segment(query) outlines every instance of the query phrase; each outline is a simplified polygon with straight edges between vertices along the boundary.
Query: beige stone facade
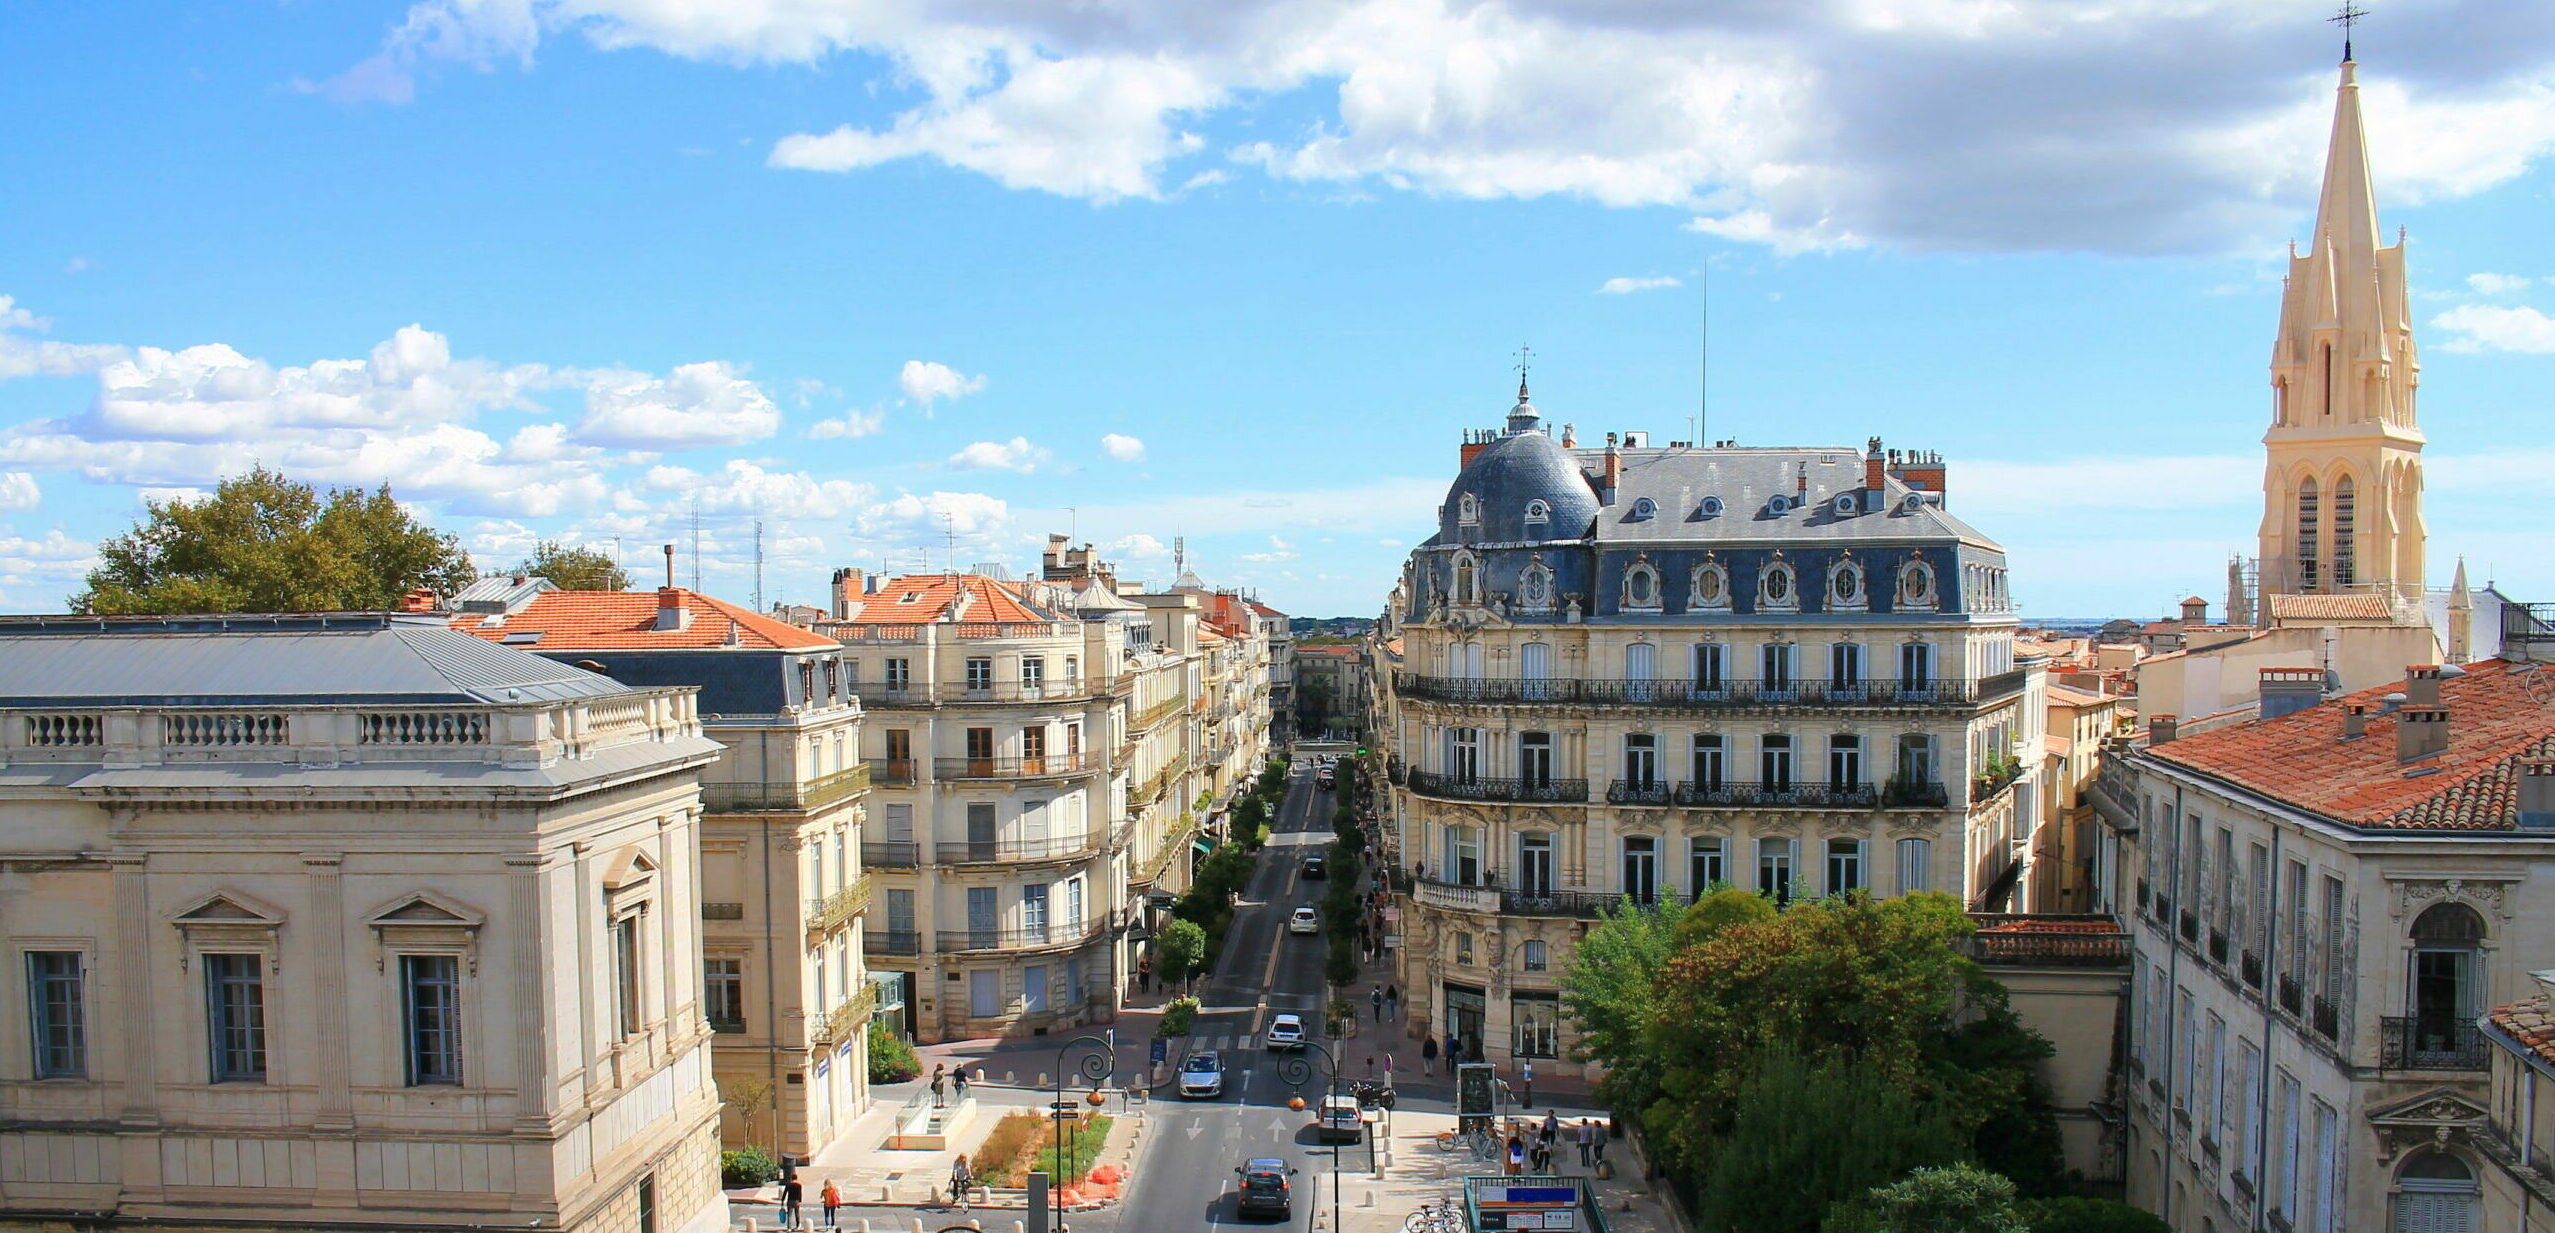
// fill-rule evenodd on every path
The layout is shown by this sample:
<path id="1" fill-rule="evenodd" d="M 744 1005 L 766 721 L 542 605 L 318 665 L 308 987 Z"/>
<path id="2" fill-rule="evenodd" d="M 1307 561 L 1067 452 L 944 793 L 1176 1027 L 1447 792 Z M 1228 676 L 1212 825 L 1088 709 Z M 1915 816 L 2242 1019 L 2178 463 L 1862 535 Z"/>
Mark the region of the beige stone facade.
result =
<path id="1" fill-rule="evenodd" d="M 698 775 L 720 752 L 700 731 L 690 690 L 635 689 L 450 631 L 438 618 L 332 616 L 0 621 L 0 918 L 14 979 L 0 983 L 0 1015 L 29 1029 L 0 1034 L 0 1226 L 51 1228 L 78 1212 L 177 1226 L 216 1211 L 227 1224 L 325 1230 L 496 1227 L 629 1231 L 643 1205 L 657 1230 L 724 1230 L 727 1209 L 716 1188 L 717 1106 L 698 974 Z"/>

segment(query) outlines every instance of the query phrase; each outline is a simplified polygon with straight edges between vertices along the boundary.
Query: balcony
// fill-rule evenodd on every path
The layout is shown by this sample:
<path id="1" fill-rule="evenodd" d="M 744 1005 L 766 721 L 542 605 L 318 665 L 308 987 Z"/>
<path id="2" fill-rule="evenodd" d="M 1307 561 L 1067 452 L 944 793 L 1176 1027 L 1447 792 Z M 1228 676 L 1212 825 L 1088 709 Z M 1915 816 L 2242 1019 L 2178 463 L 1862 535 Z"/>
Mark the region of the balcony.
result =
<path id="1" fill-rule="evenodd" d="M 1098 854 L 1106 846 L 1107 834 L 1103 831 L 1079 836 L 1065 836 L 1027 840 L 976 840 L 934 843 L 932 858 L 934 865 L 1025 864 L 1074 860 Z"/>
<path id="2" fill-rule="evenodd" d="M 912 709 L 971 704 L 1013 705 L 1078 702 L 1116 691 L 1121 681 L 1108 678 L 1084 678 L 1037 682 L 919 682 L 898 687 L 882 683 L 858 683 L 853 690 L 867 709 Z"/>
<path id="3" fill-rule="evenodd" d="M 1976 776 L 1972 779 L 1970 799 L 1973 805 L 1986 803 L 2006 791 L 2021 775 L 2020 766 L 2012 766 L 2004 769 Z"/>
<path id="4" fill-rule="evenodd" d="M 861 990 L 840 1004 L 810 1031 L 810 1045 L 827 1046 L 848 1039 L 866 1023 L 877 1004 L 877 985 L 864 981 Z"/>
<path id="5" fill-rule="evenodd" d="M 874 783 L 898 786 L 910 786 L 917 781 L 917 763 L 914 758 L 876 760 L 869 763 Z"/>
<path id="6" fill-rule="evenodd" d="M 914 956 L 921 952 L 919 931 L 870 929 L 863 933 L 864 955 L 901 956 Z"/>
<path id="7" fill-rule="evenodd" d="M 1884 786 L 1881 800 L 1885 808 L 1948 808 L 1950 800 L 1948 789 L 1941 783 L 1893 779 Z"/>
<path id="8" fill-rule="evenodd" d="M 1104 919 L 1080 923 L 1005 929 L 996 928 L 937 931 L 937 950 L 942 953 L 1005 950 L 1028 950 L 1079 946 L 1105 933 L 1108 922 Z"/>
<path id="9" fill-rule="evenodd" d="M 2380 1069 L 2389 1070 L 2481 1071 L 2488 1069 L 2488 1047 L 2478 1026 L 2470 1021 L 2413 1016 L 2400 1017 L 2390 1016 L 2380 1018 Z"/>
<path id="10" fill-rule="evenodd" d="M 1156 702 L 1137 714 L 1130 724 L 1130 730 L 1139 730 L 1151 727 L 1159 721 L 1186 708 L 1189 700 L 1183 696 L 1174 696 Z"/>
<path id="11" fill-rule="evenodd" d="M 1604 910 L 1620 905 L 1626 897 L 1620 892 L 1497 887 L 1498 874 L 1494 873 L 1484 885 L 1466 885 L 1429 878 L 1417 879 L 1409 890 L 1415 902 L 1423 906 L 1480 915 L 1566 917 L 1584 920 L 1596 920 Z"/>
<path id="12" fill-rule="evenodd" d="M 829 896 L 806 900 L 806 930 L 812 934 L 826 932 L 840 925 L 861 911 L 870 901 L 872 890 L 872 880 L 864 875 Z"/>
<path id="13" fill-rule="evenodd" d="M 1665 806 L 1670 803 L 1673 793 L 1669 781 L 1657 779 L 1634 780 L 1628 779 L 1615 779 L 1608 787 L 1606 797 L 1607 803 L 1619 805 Z"/>
<path id="14" fill-rule="evenodd" d="M 2322 996 L 2311 998 L 2311 1011 L 2310 1020 L 2314 1031 L 2329 1041 L 2338 1039 L 2338 1007 Z"/>
<path id="15" fill-rule="evenodd" d="M 2239 952 L 2239 972 L 2243 983 L 2259 990 L 2263 985 L 2264 974 L 2262 959 L 2248 948 Z"/>
<path id="16" fill-rule="evenodd" d="M 869 789 L 872 769 L 865 763 L 811 780 L 715 783 L 703 783 L 701 791 L 705 809 L 712 813 L 814 810 L 849 799 Z"/>
<path id="17" fill-rule="evenodd" d="M 1981 964 L 1996 966 L 2126 968 L 2131 964 L 2129 939 L 2108 916 L 2088 915 L 1974 913 L 1971 918 L 1979 925 L 1965 947 L 1972 958 Z"/>
<path id="18" fill-rule="evenodd" d="M 1729 679 L 1706 685 L 1675 679 L 1591 679 L 1452 677 L 1401 674 L 1395 686 L 1404 697 L 1427 702 L 1658 707 L 1672 709 L 1738 709 L 1800 706 L 1906 708 L 1968 707 L 1982 696 L 1969 681 L 1953 678 L 1843 682 L 1804 680 L 1770 682 Z M 2009 693 L 2021 686 L 2019 673 L 1988 678 Z M 2007 675 L 2015 678 L 2008 688 L 2003 683 Z"/>
<path id="19" fill-rule="evenodd" d="M 866 841 L 861 845 L 864 868 L 877 869 L 909 870 L 919 867 L 919 844 L 914 841 Z"/>
<path id="20" fill-rule="evenodd" d="M 2276 1000 L 2282 1010 L 2293 1016 L 2304 1014 L 2302 986 L 2292 974 L 2282 973 L 2277 978 Z"/>
<path id="21" fill-rule="evenodd" d="M 707 1021 L 711 1029 L 716 1033 L 729 1034 L 739 1034 L 745 1032 L 747 1023 L 741 1018 L 724 1018 L 716 1016 L 708 1016 Z"/>
<path id="22" fill-rule="evenodd" d="M 1679 784 L 1673 798 L 1679 806 L 1725 806 L 1871 809 L 1880 805 L 1880 791 L 1869 784 L 1771 783 L 1728 781 L 1709 783 L 1690 781 Z"/>
<path id="23" fill-rule="evenodd" d="M 2222 968 L 2228 963 L 2230 944 L 2228 936 L 2222 930 L 2212 927 L 2208 934 L 2208 953 L 2211 961 Z"/>
<path id="24" fill-rule="evenodd" d="M 1589 786 L 1585 779 L 1505 778 L 1452 775 L 1414 770 L 1407 772 L 1406 781 L 1410 789 L 1423 795 L 1454 800 L 1558 803 L 1585 803 Z"/>
<path id="25" fill-rule="evenodd" d="M 945 781 L 1028 780 L 1066 777 L 1092 773 L 1104 768 L 1104 760 L 1095 753 L 1085 752 L 1016 758 L 990 757 L 935 758 L 934 779 Z"/>
<path id="26" fill-rule="evenodd" d="M 2193 912 L 2187 909 L 2179 914 L 2179 929 L 2184 942 L 2196 945 L 2199 941 L 2200 931 L 2198 920 Z"/>

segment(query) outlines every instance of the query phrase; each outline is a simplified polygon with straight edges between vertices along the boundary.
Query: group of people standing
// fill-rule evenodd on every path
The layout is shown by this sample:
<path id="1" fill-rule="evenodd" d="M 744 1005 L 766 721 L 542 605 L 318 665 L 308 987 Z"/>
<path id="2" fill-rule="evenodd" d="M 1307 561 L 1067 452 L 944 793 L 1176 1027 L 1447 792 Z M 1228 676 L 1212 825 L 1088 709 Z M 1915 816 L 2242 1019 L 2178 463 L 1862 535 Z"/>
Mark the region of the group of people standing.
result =
<path id="1" fill-rule="evenodd" d="M 1552 1154 L 1563 1135 L 1567 1133 L 1578 1148 L 1580 1168 L 1595 1169 L 1603 1162 L 1609 1136 L 1607 1128 L 1586 1117 L 1573 1124 L 1564 1124 L 1554 1111 L 1548 1110 L 1546 1116 L 1531 1132 L 1531 1143 L 1527 1136 L 1512 1133 L 1506 1144 L 1507 1175 L 1518 1176 L 1530 1171 L 1539 1175 L 1551 1174 Z"/>

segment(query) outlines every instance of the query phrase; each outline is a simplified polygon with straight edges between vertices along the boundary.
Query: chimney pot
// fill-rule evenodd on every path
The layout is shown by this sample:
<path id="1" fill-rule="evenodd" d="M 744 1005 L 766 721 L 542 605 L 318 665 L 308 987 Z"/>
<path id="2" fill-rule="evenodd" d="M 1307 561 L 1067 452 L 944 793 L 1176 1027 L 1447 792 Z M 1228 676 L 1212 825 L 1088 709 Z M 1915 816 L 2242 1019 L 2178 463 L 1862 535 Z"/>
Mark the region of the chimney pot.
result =
<path id="1" fill-rule="evenodd" d="M 2442 677 L 2440 665 L 2411 665 L 2407 669 L 2405 694 L 2409 705 L 2418 706 L 2438 706 L 2441 701 L 2440 685 Z"/>
<path id="2" fill-rule="evenodd" d="M 2445 752 L 2449 743 L 2449 713 L 2444 707 L 2409 705 L 2397 713 L 2398 730 L 2398 757 L 2400 762 L 2408 762 Z"/>
<path id="3" fill-rule="evenodd" d="M 2171 743 L 2178 736 L 2178 716 L 2171 714 L 2158 714 L 2149 719 L 2149 742 L 2151 746 Z"/>
<path id="4" fill-rule="evenodd" d="M 2343 739 L 2358 739 L 2365 736 L 2367 709 L 2364 705 L 2354 704 L 2349 707 L 2344 718 Z"/>
<path id="5" fill-rule="evenodd" d="M 673 543 L 665 543 L 662 549 L 665 562 L 665 586 L 670 588 L 674 585 L 675 577 L 675 556 L 676 548 Z"/>

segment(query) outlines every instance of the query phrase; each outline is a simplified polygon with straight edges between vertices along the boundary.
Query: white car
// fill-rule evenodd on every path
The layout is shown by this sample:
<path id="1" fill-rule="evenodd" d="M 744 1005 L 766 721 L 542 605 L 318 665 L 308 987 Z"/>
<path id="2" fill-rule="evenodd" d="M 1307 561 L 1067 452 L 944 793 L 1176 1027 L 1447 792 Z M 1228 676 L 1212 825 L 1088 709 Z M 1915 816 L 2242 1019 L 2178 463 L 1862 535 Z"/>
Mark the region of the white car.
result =
<path id="1" fill-rule="evenodd" d="M 1183 1098 L 1212 1098 L 1221 1096 L 1224 1088 L 1224 1067 L 1218 1053 L 1210 1051 L 1194 1054 L 1184 1061 L 1178 1074 L 1178 1090 Z"/>
<path id="2" fill-rule="evenodd" d="M 1309 935 L 1319 933 L 1320 923 L 1315 909 L 1310 906 L 1300 906 L 1294 909 L 1287 923 L 1287 929 L 1290 934 Z"/>
<path id="3" fill-rule="evenodd" d="M 1284 1013 L 1275 1016 L 1266 1031 L 1264 1036 L 1266 1047 L 1271 1050 L 1292 1049 L 1301 1050 L 1305 1044 L 1306 1034 L 1301 1016 L 1293 1013 Z"/>
<path id="4" fill-rule="evenodd" d="M 1326 1142 L 1357 1142 L 1363 1137 L 1364 1123 L 1360 1107 L 1354 1097 L 1346 1094 L 1326 1095 L 1321 1101 L 1316 1118 L 1317 1139 Z"/>

